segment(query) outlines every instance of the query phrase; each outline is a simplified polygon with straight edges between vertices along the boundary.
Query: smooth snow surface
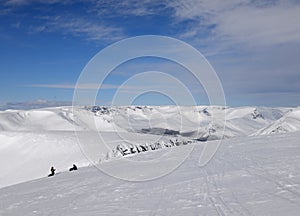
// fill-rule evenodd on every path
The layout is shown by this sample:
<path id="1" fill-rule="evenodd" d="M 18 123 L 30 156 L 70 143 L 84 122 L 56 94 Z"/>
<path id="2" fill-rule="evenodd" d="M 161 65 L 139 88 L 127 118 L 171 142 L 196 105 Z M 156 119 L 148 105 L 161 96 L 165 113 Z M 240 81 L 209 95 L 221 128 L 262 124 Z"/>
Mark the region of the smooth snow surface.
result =
<path id="1" fill-rule="evenodd" d="M 67 216 L 122 215 L 243 215 L 299 215 L 300 209 L 300 147 L 299 143 L 300 133 L 291 133 L 283 135 L 277 135 L 226 139 L 214 157 L 206 167 L 198 167 L 198 159 L 203 147 L 204 143 L 197 144 L 189 158 L 177 169 L 169 175 L 153 181 L 147 181 L 138 183 L 119 180 L 108 176 L 93 167 L 87 168 L 81 168 L 75 172 L 65 172 L 50 178 L 45 178 L 0 189 L 0 216 L 63 215 Z M 130 167 L 123 167 L 115 161 L 109 165 L 116 170 L 131 172 Z M 181 146 L 174 149 L 180 153 L 186 146 Z M 160 152 L 152 152 L 144 155 L 157 154 Z M 160 169 L 160 167 L 153 167 L 153 169 Z"/>

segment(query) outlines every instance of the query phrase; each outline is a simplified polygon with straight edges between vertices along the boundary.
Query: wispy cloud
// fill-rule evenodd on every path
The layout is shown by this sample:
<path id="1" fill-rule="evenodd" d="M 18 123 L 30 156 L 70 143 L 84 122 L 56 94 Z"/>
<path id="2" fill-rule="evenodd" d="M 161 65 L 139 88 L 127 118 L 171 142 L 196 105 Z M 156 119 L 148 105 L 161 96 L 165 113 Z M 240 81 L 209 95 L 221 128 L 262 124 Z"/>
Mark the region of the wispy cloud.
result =
<path id="1" fill-rule="evenodd" d="M 90 90 L 99 89 L 99 84 L 93 83 L 87 83 L 85 84 L 76 85 L 74 84 L 35 84 L 25 86 L 27 87 L 46 88 L 66 89 L 76 89 L 74 88 L 81 89 L 85 89 Z M 101 89 L 116 89 L 120 87 L 118 85 L 106 84 L 102 84 L 101 87 Z"/>
<path id="2" fill-rule="evenodd" d="M 216 43 L 221 41 L 230 45 L 242 44 L 252 46 L 273 45 L 291 42 L 300 42 L 300 26 L 297 21 L 300 20 L 300 5 L 298 1 L 275 1 L 264 0 L 260 1 L 244 0 L 212 0 L 208 1 L 204 0 L 177 0 L 173 1 L 165 0 L 126 0 L 122 1 L 88 0 L 83 2 L 86 6 L 80 14 L 72 15 L 67 10 L 65 14 L 57 12 L 55 16 L 44 17 L 44 24 L 32 27 L 32 31 L 62 31 L 63 34 L 69 34 L 77 36 L 85 35 L 88 40 L 109 40 L 107 39 L 115 40 L 124 38 L 123 27 L 111 25 L 110 19 L 131 16 L 141 17 L 144 16 L 155 16 L 163 14 L 173 17 L 174 23 L 182 22 L 187 23 L 185 31 L 181 26 L 180 31 L 175 35 L 184 39 L 189 38 L 195 40 L 202 38 L 203 44 L 209 41 Z M 48 5 L 59 4 L 65 4 L 74 5 L 82 1 L 36 0 L 8 0 L 3 3 L 8 7 L 17 7 L 36 3 Z"/>
<path id="3" fill-rule="evenodd" d="M 84 18 L 65 15 L 66 16 L 57 15 L 59 16 L 44 16 L 39 18 L 43 20 L 43 24 L 31 27 L 31 33 L 48 32 L 53 32 L 58 31 L 65 35 L 70 35 L 83 38 L 87 40 L 94 41 L 111 41 L 118 40 L 124 37 L 122 28 L 117 27 L 109 26 L 105 24 L 100 21 L 88 19 Z"/>
<path id="4" fill-rule="evenodd" d="M 20 8 L 25 7 L 35 10 L 35 6 L 38 5 L 38 14 L 46 14 L 43 17 L 39 16 L 32 17 L 32 13 L 27 14 L 30 18 L 35 20 L 35 22 L 29 25 L 29 33 L 52 32 L 59 32 L 65 35 L 70 35 L 83 38 L 90 41 L 110 42 L 119 40 L 126 37 L 124 29 L 124 26 L 121 25 L 120 18 L 135 17 L 152 16 L 156 16 L 159 14 L 164 14 L 164 12 L 168 7 L 165 0 L 131 0 L 117 1 L 95 0 L 81 0 L 77 1 L 67 0 L 63 1 L 57 0 L 3 0 L 4 9 L 11 12 L 16 11 Z M 66 8 L 62 13 L 60 10 L 56 10 L 56 6 L 62 6 Z M 26 10 L 22 12 L 22 17 L 26 16 L 26 11 Z M 114 18 L 118 20 L 118 23 L 114 22 Z M 82 7 L 78 13 L 78 7 Z M 76 9 L 76 13 L 74 13 L 74 8 Z"/>
<path id="5" fill-rule="evenodd" d="M 124 38 L 123 28 L 119 26 L 114 26 L 113 23 L 104 21 L 103 17 L 99 16 L 95 16 L 96 12 L 93 15 L 90 8 L 97 7 L 98 3 L 92 0 L 88 1 L 82 1 L 82 4 L 86 2 L 86 7 L 82 9 L 79 13 L 74 13 L 73 9 L 79 6 L 75 4 L 80 4 L 80 1 L 73 1 L 65 0 L 67 1 L 51 0 L 8 0 L 3 2 L 3 6 L 0 11 L 7 11 L 0 15 L 12 15 L 16 17 L 22 17 L 18 22 L 23 24 L 23 28 L 27 28 L 28 33 L 34 34 L 44 32 L 57 32 L 65 36 L 74 36 L 88 41 L 107 42 L 115 41 Z M 68 8 L 62 13 L 60 10 L 56 11 L 58 5 Z M 28 10 L 24 10 L 20 16 L 17 12 L 20 8 L 28 8 Z M 28 20 L 31 20 L 35 22 L 26 23 L 24 17 L 28 17 Z M 38 10 L 36 15 L 32 17 L 36 10 Z M 46 14 L 42 16 L 41 14 Z M 29 11 L 27 15 L 27 11 Z"/>
<path id="6" fill-rule="evenodd" d="M 4 104 L 0 105 L 0 110 L 14 109 L 19 110 L 24 110 L 41 108 L 50 107 L 67 106 L 71 106 L 72 104 L 72 102 L 68 101 L 52 101 L 40 99 L 38 100 L 31 101 L 17 102 L 8 102 Z"/>
<path id="7" fill-rule="evenodd" d="M 73 84 L 38 84 L 26 85 L 25 87 L 43 88 L 58 89 L 68 89 L 72 90 L 76 89 L 81 90 L 111 90 L 115 91 L 116 90 L 123 94 L 123 93 L 130 94 L 136 94 L 137 92 L 141 92 L 158 91 L 165 90 L 169 92 L 178 92 L 178 86 L 184 87 L 193 93 L 201 94 L 201 95 L 205 94 L 204 89 L 200 86 L 195 83 L 186 82 L 180 81 L 174 76 L 169 75 L 166 73 L 162 73 L 163 75 L 159 77 L 155 75 L 149 76 L 151 75 L 144 75 L 146 76 L 139 75 L 137 80 L 134 78 L 130 78 L 121 85 L 107 84 L 102 84 L 100 87 L 97 83 Z M 165 76 L 169 76 L 172 77 L 172 80 L 166 79 Z M 197 86 L 197 88 L 191 88 L 191 86 Z"/>
<path id="8" fill-rule="evenodd" d="M 161 0 L 131 0 L 115 1 L 111 1 L 101 0 L 95 1 L 91 0 L 94 6 L 90 9 L 93 11 L 97 12 L 98 16 L 112 17 L 129 16 L 139 16 L 137 17 L 156 15 L 163 11 L 167 8 L 167 1 Z"/>
<path id="9" fill-rule="evenodd" d="M 152 83 L 148 83 L 145 85 L 142 84 L 138 85 L 136 83 L 133 85 L 120 85 L 106 84 L 102 84 L 100 85 L 96 83 L 88 83 L 75 85 L 73 84 L 38 84 L 26 85 L 25 87 L 41 88 L 64 89 L 68 89 L 75 90 L 73 89 L 86 90 L 117 90 L 119 89 L 121 91 L 133 93 L 138 90 L 142 90 L 146 88 L 149 89 L 149 87 L 155 89 L 157 85 L 157 81 L 155 85 Z M 173 89 L 176 90 L 176 88 Z"/>
<path id="10" fill-rule="evenodd" d="M 4 5 L 8 6 L 12 6 L 17 7 L 31 4 L 35 3 L 48 4 L 53 4 L 58 3 L 63 4 L 72 3 L 72 1 L 68 0 L 60 1 L 62 0 L 6 0 L 5 2 L 4 0 Z"/>

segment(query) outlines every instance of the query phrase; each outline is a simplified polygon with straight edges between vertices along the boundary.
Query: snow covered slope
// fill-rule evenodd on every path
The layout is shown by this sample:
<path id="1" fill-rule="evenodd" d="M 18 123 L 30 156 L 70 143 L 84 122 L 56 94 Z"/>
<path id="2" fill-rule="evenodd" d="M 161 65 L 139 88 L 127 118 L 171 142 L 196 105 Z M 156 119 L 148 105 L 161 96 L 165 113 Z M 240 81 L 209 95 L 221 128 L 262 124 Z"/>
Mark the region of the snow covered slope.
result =
<path id="1" fill-rule="evenodd" d="M 24 110 L 14 110 L 0 111 L 0 131 L 36 131 L 34 132 L 41 131 L 73 131 L 73 123 L 75 123 L 76 130 L 83 129 L 73 121 L 72 107 L 59 107 L 57 108 L 49 108 L 30 110 L 22 111 Z"/>
<path id="2" fill-rule="evenodd" d="M 65 172 L 50 178 L 44 178 L 0 189 L 0 216 L 61 215 L 67 216 L 122 215 L 203 215 L 284 215 L 295 216 L 300 214 L 300 147 L 299 142 L 300 132 L 291 133 L 266 136 L 232 138 L 224 140 L 213 159 L 204 167 L 198 167 L 199 156 L 205 143 L 197 143 L 192 153 L 184 163 L 172 173 L 156 180 L 135 183 L 116 179 L 108 176 L 93 167 L 81 168 L 76 172 Z M 135 172 L 117 161 L 113 163 L 107 162 L 107 166 L 127 172 Z M 172 149 L 180 154 L 187 145 Z M 155 156 L 166 150 L 144 154 Z M 159 169 L 158 166 L 151 169 Z"/>
<path id="3" fill-rule="evenodd" d="M 73 132 L 0 132 L 0 168 L 1 172 L 0 177 L 0 187 L 14 184 L 45 176 L 48 174 L 50 167 L 54 165 L 59 170 L 66 170 L 75 162 L 83 166 L 83 165 L 87 166 L 89 163 L 80 150 Z"/>
<path id="4" fill-rule="evenodd" d="M 74 132 L 75 129 L 85 142 L 80 145 L 97 143 L 99 139 L 98 135 L 92 132 L 94 126 L 85 118 L 88 116 L 92 117 L 97 127 L 104 135 L 105 142 L 113 149 L 120 144 L 124 144 L 124 140 L 138 144 L 147 145 L 152 143 L 159 139 L 181 138 L 201 141 L 252 135 L 270 134 L 277 132 L 292 132 L 300 129 L 300 108 L 292 108 L 233 107 L 204 106 L 192 107 L 160 106 L 135 106 L 113 107 L 75 107 L 78 116 L 73 116 L 72 107 L 64 107 L 37 109 L 24 111 L 20 110 L 9 110 L 0 112 L 0 187 L 6 186 L 26 181 L 47 175 L 50 167 L 54 165 L 60 171 L 66 170 L 74 163 L 81 165 L 89 165 L 90 163 L 82 154 L 82 146 L 78 145 L 77 138 Z M 95 156 L 99 160 L 107 156 L 102 152 Z M 117 129 L 122 134 L 121 138 L 112 132 Z M 226 115 L 226 125 L 222 120 L 222 115 L 225 111 Z M 223 134 L 224 125 L 225 129 Z"/>
<path id="5" fill-rule="evenodd" d="M 282 133 L 298 131 L 300 130 L 300 108 L 298 107 L 299 108 L 290 109 L 289 112 L 277 120 L 273 122 L 269 125 L 261 129 L 254 134 L 255 135 L 264 135 L 278 133 Z"/>

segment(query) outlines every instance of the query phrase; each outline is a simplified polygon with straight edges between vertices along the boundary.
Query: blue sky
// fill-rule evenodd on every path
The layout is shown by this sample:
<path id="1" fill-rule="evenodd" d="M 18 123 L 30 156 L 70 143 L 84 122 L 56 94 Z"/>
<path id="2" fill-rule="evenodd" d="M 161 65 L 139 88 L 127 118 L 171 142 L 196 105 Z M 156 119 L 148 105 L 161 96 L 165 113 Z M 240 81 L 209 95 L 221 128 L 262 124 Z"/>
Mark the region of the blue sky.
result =
<path id="1" fill-rule="evenodd" d="M 81 72 L 90 59 L 102 49 L 111 44 L 125 38 L 148 34 L 169 36 L 185 41 L 199 50 L 209 61 L 214 68 L 222 83 L 228 105 L 233 106 L 253 105 L 260 106 L 300 106 L 300 24 L 300 1 L 240 0 L 213 0 L 209 1 L 193 0 L 172 1 L 168 0 L 139 0 L 110 1 L 80 0 L 76 1 L 42 0 L 0 0 L 0 107 L 28 107 L 69 104 L 72 100 L 74 87 Z M 144 58 L 125 63 L 112 72 L 105 82 L 108 87 L 97 98 L 97 104 L 109 105 L 118 87 L 132 76 L 142 71 L 152 70 L 167 71 L 178 74 L 177 78 L 183 80 L 194 96 L 198 104 L 207 104 L 208 100 L 204 90 L 185 70 L 172 62 L 154 58 Z M 166 97 L 154 93 L 139 97 L 135 103 L 156 105 L 171 103 Z"/>

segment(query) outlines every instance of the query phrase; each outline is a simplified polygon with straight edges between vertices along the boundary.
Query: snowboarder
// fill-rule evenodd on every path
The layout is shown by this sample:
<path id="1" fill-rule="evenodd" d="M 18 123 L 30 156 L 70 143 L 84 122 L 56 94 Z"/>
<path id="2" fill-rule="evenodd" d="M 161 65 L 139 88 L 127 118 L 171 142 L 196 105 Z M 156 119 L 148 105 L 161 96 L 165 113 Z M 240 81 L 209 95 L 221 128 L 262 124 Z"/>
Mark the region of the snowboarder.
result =
<path id="1" fill-rule="evenodd" d="M 52 166 L 50 170 L 52 172 L 47 176 L 50 177 L 55 175 L 55 171 L 56 171 L 54 167 Z"/>
<path id="2" fill-rule="evenodd" d="M 69 171 L 73 171 L 78 170 L 77 166 L 74 164 L 73 163 L 73 167 L 69 169 Z"/>

